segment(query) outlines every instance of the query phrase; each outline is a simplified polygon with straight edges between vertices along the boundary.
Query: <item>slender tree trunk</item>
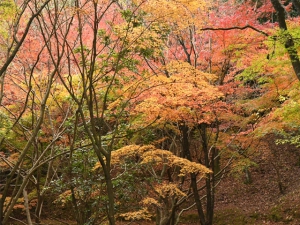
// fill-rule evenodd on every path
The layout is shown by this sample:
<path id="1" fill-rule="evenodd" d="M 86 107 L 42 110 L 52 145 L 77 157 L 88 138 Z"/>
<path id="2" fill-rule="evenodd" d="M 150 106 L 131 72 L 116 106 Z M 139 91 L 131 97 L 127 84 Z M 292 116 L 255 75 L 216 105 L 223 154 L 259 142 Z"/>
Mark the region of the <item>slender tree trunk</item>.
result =
<path id="1" fill-rule="evenodd" d="M 46 108 L 46 104 L 50 91 L 51 84 L 49 84 L 41 105 L 41 108 L 39 118 L 30 138 L 26 144 L 20 155 L 18 160 L 12 169 L 9 175 L 8 176 L 6 183 L 4 187 L 4 191 L 2 192 L 2 196 L 0 202 L 0 215 L 2 219 L 0 223 L 0 225 L 2 225 L 6 224 L 13 209 L 13 207 L 17 201 L 17 200 L 22 193 L 22 191 L 25 186 L 30 178 L 31 174 L 27 174 L 23 179 L 22 183 L 17 192 L 13 197 L 13 199 L 11 203 L 7 208 L 4 215 L 3 209 L 4 211 L 4 206 L 5 200 L 8 195 L 8 191 L 10 187 L 10 185 L 13 179 L 13 177 L 21 167 L 22 164 L 25 158 L 28 151 L 29 151 L 32 144 L 37 136 L 43 122 Z M 52 75 L 48 78 L 52 80 L 56 70 L 52 73 Z M 17 173 L 20 174 L 20 171 Z M 33 170 L 34 172 L 34 169 L 30 169 Z"/>
<path id="2" fill-rule="evenodd" d="M 108 196 L 108 202 L 109 200 L 108 207 L 108 214 L 109 224 L 111 225 L 115 225 L 115 213 L 114 206 L 115 208 L 114 199 L 114 193 L 112 181 L 111 176 L 109 173 L 106 177 L 107 192 Z"/>
<path id="3" fill-rule="evenodd" d="M 191 184 L 193 192 L 195 202 L 197 210 L 201 225 L 206 225 L 206 221 L 204 212 L 198 190 L 197 182 L 197 178 L 195 173 L 192 173 L 190 174 L 191 178 Z M 188 127 L 185 125 L 181 125 L 180 127 L 182 138 L 182 144 L 183 156 L 187 158 L 187 159 L 191 161 L 192 160 L 191 157 L 189 146 L 188 133 Z"/>
<path id="4" fill-rule="evenodd" d="M 110 157 L 109 155 L 106 159 L 106 164 L 103 164 L 103 160 L 101 159 L 99 159 L 101 165 L 104 173 L 108 200 L 107 213 L 109 225 L 115 225 L 115 211 L 114 207 L 115 207 L 114 197 L 114 192 L 111 174 L 110 173 Z"/>
<path id="5" fill-rule="evenodd" d="M 205 225 L 212 225 L 213 220 L 214 204 L 214 193 L 212 185 L 212 180 L 214 175 L 207 174 L 206 181 L 206 200 L 207 198 L 206 207 L 206 221 Z M 209 150 L 206 129 L 207 131 L 207 125 L 202 123 L 201 125 L 200 123 L 200 130 L 202 145 L 202 147 L 204 155 L 204 165 L 208 168 L 212 167 L 211 166 L 210 163 Z M 213 164 L 214 160 L 214 154 L 212 154 L 212 158 L 211 161 Z"/>
<path id="6" fill-rule="evenodd" d="M 248 167 L 247 166 L 244 170 L 245 174 L 245 183 L 247 184 L 251 184 L 252 183 L 252 179 L 251 172 L 250 172 Z"/>
<path id="7" fill-rule="evenodd" d="M 26 188 L 23 189 L 24 205 L 26 213 L 27 221 L 28 225 L 33 225 L 31 218 L 29 207 L 29 202 L 27 193 Z"/>
<path id="8" fill-rule="evenodd" d="M 40 184 L 38 181 L 36 186 L 37 190 L 37 204 L 35 212 L 35 222 L 36 224 L 40 224 L 41 222 L 40 218 L 43 204 L 43 196 L 41 195 L 41 191 L 39 186 Z"/>
<path id="9" fill-rule="evenodd" d="M 103 171 L 105 179 L 107 194 L 108 199 L 107 214 L 109 225 L 115 225 L 115 202 L 114 197 L 115 199 L 114 191 L 111 174 L 111 155 L 109 154 L 105 156 L 105 160 L 104 162 L 103 155 L 99 149 L 99 148 L 95 150 L 95 152 L 98 158 L 101 165 L 101 167 Z M 101 143 L 97 143 L 100 145 L 101 145 Z"/>
<path id="10" fill-rule="evenodd" d="M 0 225 L 3 225 L 2 221 L 3 222 L 4 215 L 3 214 L 3 209 L 5 198 L 3 197 L 1 197 L 0 202 Z"/>
<path id="11" fill-rule="evenodd" d="M 174 200 L 175 201 L 172 207 L 170 218 L 170 220 L 169 224 L 171 225 L 175 225 L 176 219 L 176 202 L 178 201 Z"/>
<path id="12" fill-rule="evenodd" d="M 285 37 L 285 47 L 287 51 L 291 61 L 293 68 L 294 71 L 299 81 L 300 79 L 300 62 L 298 54 L 292 35 L 288 32 L 287 25 L 285 19 L 285 10 L 280 1 L 278 0 L 271 0 L 271 2 L 274 8 L 277 13 L 277 16 L 279 24 L 280 29 L 281 29 L 286 32 L 285 33 L 284 35 Z M 297 3 L 299 2 L 297 1 L 296 1 Z"/>
<path id="13" fill-rule="evenodd" d="M 229 57 L 225 59 L 223 63 L 221 72 L 219 76 L 219 85 L 223 85 L 224 84 L 224 80 L 230 68 L 230 56 L 227 56 Z"/>

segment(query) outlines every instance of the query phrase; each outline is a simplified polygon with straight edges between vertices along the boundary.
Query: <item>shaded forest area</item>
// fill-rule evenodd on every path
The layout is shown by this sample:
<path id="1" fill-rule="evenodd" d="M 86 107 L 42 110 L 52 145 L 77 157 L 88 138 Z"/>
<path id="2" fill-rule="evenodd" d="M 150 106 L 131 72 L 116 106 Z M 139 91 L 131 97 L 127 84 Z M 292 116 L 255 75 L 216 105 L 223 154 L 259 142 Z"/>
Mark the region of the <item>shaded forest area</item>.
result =
<path id="1" fill-rule="evenodd" d="M 256 0 L 245 1 L 165 0 L 1 0 L 0 8 L 0 225 L 15 224 L 76 224 L 80 225 L 107 224 L 150 224 L 165 225 L 188 224 L 212 225 L 271 224 L 300 224 L 300 181 L 298 176 L 300 168 L 300 115 L 300 59 L 300 0 Z"/>

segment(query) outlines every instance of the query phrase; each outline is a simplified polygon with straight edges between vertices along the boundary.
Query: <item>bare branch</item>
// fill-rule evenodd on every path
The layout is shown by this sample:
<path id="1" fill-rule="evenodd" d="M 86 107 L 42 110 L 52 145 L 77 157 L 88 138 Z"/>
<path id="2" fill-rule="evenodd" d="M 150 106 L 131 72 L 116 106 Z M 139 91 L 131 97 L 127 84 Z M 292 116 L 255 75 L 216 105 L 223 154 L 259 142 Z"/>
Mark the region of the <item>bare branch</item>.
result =
<path id="1" fill-rule="evenodd" d="M 221 30 L 225 30 L 223 31 L 232 30 L 243 30 L 248 29 L 248 28 L 258 32 L 268 37 L 269 35 L 269 34 L 252 26 L 250 25 L 245 25 L 247 26 L 240 27 L 236 26 L 225 28 L 212 28 L 214 27 L 201 28 L 200 30 L 204 31 L 207 30 L 214 30 L 212 31 Z"/>

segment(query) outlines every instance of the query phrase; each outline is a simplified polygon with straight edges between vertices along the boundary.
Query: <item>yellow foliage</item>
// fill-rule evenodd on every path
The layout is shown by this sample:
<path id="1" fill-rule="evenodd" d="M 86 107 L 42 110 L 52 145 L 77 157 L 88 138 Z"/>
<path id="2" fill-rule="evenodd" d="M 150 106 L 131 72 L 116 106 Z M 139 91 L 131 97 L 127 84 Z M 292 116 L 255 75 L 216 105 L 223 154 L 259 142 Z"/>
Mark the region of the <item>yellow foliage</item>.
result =
<path id="1" fill-rule="evenodd" d="M 9 35 L 9 29 L 11 25 L 10 24 L 12 23 L 17 12 L 17 8 L 15 2 L 12 0 L 1 0 L 0 3 L 0 36 L 4 37 L 3 38 L 3 39 L 7 39 Z M 0 45 L 1 47 L 1 43 L 0 41 Z"/>
<path id="2" fill-rule="evenodd" d="M 145 122 L 153 121 L 159 118 L 156 123 L 164 123 L 167 121 L 177 122 L 181 120 L 187 122 L 198 123 L 203 122 L 203 114 L 204 106 L 208 105 L 222 97 L 223 95 L 212 83 L 216 80 L 216 76 L 212 74 L 202 72 L 185 62 L 179 61 L 171 61 L 169 64 L 162 68 L 162 71 L 167 71 L 169 76 L 168 78 L 165 74 L 159 74 L 150 78 L 146 83 L 145 86 L 149 87 L 148 91 L 144 91 L 144 98 L 134 110 L 142 115 Z"/>
<path id="3" fill-rule="evenodd" d="M 180 172 L 179 176 L 184 176 L 190 173 L 199 173 L 203 174 L 211 173 L 211 170 L 202 165 L 198 163 L 189 161 L 189 160 L 176 156 L 169 151 L 155 148 L 155 146 L 151 145 L 142 146 L 136 145 L 129 145 L 117 150 L 112 152 L 112 156 L 111 163 L 114 164 L 121 164 L 124 159 L 133 158 L 131 159 L 141 158 L 141 164 L 167 165 L 170 167 L 180 167 Z M 100 164 L 98 161 L 94 166 L 93 170 L 100 168 Z"/>
<path id="4" fill-rule="evenodd" d="M 179 189 L 176 184 L 169 183 L 165 183 L 156 187 L 155 190 L 159 195 L 160 197 L 165 198 L 170 196 L 174 196 L 183 197 L 187 195 Z"/>
<path id="5" fill-rule="evenodd" d="M 112 164 L 120 163 L 122 159 L 126 158 L 130 158 L 142 155 L 146 152 L 151 151 L 155 149 L 154 146 L 150 145 L 141 146 L 137 145 L 129 145 L 117 150 L 112 152 Z"/>
<path id="6" fill-rule="evenodd" d="M 126 23 L 115 26 L 114 29 L 118 37 L 122 38 L 122 39 L 126 40 L 128 49 L 138 52 L 140 52 L 148 50 L 153 51 L 152 56 L 157 58 L 160 54 L 162 50 L 164 43 L 164 41 L 159 31 L 161 30 L 165 30 L 166 28 L 161 24 L 155 22 L 150 25 L 145 27 L 143 26 L 131 26 L 131 27 Z"/>
<path id="7" fill-rule="evenodd" d="M 183 82 L 194 83 L 200 87 L 206 87 L 208 86 L 210 82 L 214 82 L 217 78 L 217 76 L 213 74 L 203 72 L 189 64 L 189 63 L 182 61 L 177 61 L 175 60 L 170 62 L 166 65 L 166 69 L 175 81 L 179 82 Z"/>
<path id="8" fill-rule="evenodd" d="M 68 190 L 64 192 L 58 196 L 58 198 L 52 203 L 59 203 L 63 206 L 65 206 L 68 201 L 68 197 L 69 199 L 72 194 L 71 190 Z"/>
<path id="9" fill-rule="evenodd" d="M 125 146 L 117 150 L 112 152 L 111 157 L 111 164 L 120 164 L 123 159 L 128 158 L 134 158 L 137 156 L 138 156 L 144 152 L 154 149 L 154 146 L 150 145 L 143 146 L 135 145 L 127 145 L 129 146 Z M 97 162 L 94 167 L 93 170 L 96 170 L 101 167 L 100 163 L 98 162 Z"/>
<path id="10" fill-rule="evenodd" d="M 141 164 L 154 163 L 158 163 L 156 164 L 162 163 L 166 163 L 166 161 L 170 159 L 170 158 L 173 154 L 169 151 L 158 149 L 153 149 L 153 150 L 146 152 L 144 152 L 141 156 L 142 160 Z"/>
<path id="11" fill-rule="evenodd" d="M 170 165 L 173 166 L 177 166 L 181 168 L 179 176 L 183 176 L 190 173 L 197 173 L 199 172 L 203 174 L 207 174 L 212 172 L 211 170 L 204 166 L 198 163 L 194 162 L 192 162 L 184 158 L 176 157 L 178 156 L 173 155 L 171 160 L 170 161 Z"/>
<path id="12" fill-rule="evenodd" d="M 206 2 L 202 0 L 134 0 L 135 4 L 140 6 L 140 8 L 148 14 L 149 20 L 156 21 L 169 24 L 171 26 L 176 26 L 176 30 L 181 30 L 186 28 L 196 23 L 204 22 L 204 17 L 200 18 L 201 12 L 205 12 L 209 6 L 209 2 Z M 206 13 L 201 13 L 204 15 Z"/>
<path id="13" fill-rule="evenodd" d="M 142 202 L 143 205 L 154 205 L 158 207 L 162 206 L 161 205 L 157 200 L 153 198 L 148 197 L 142 200 Z"/>
<path id="14" fill-rule="evenodd" d="M 112 165 L 119 165 L 127 162 L 131 159 L 132 161 L 141 165 L 146 165 L 145 169 L 151 167 L 150 171 L 159 170 L 163 167 L 171 167 L 180 169 L 179 177 L 180 176 L 188 175 L 190 173 L 194 173 L 199 174 L 203 176 L 208 173 L 211 173 L 212 171 L 202 165 L 174 155 L 172 152 L 162 149 L 158 149 L 152 145 L 138 146 L 140 145 L 128 145 L 112 152 L 111 156 L 111 161 Z M 161 183 L 157 183 L 150 187 L 153 187 L 152 191 L 154 191 L 153 196 L 157 197 L 147 197 L 142 200 L 140 204 L 143 208 L 137 211 L 120 214 L 120 217 L 122 217 L 126 220 L 150 220 L 152 216 L 149 212 L 147 207 L 162 208 L 166 207 L 164 202 L 161 200 L 166 200 L 174 198 L 180 198 L 188 196 L 174 183 L 170 183 L 165 182 Z M 96 163 L 94 170 L 100 168 L 100 164 Z"/>
<path id="15" fill-rule="evenodd" d="M 133 212 L 124 213 L 119 215 L 121 217 L 122 217 L 126 220 L 151 220 L 152 214 L 150 214 L 147 208 L 143 208 L 143 209 Z"/>

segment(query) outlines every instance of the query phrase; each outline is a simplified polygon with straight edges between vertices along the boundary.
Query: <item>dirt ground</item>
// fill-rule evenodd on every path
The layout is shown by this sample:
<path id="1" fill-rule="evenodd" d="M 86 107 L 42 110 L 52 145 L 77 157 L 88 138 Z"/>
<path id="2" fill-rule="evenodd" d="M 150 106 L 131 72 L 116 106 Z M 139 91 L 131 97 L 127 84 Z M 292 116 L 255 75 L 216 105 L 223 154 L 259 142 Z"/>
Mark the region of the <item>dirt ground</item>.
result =
<path id="1" fill-rule="evenodd" d="M 215 214 L 215 220 L 214 224 L 221 225 L 262 224 L 291 224 L 300 225 L 300 182 L 299 149 L 291 146 L 278 146 L 270 142 L 269 146 L 263 146 L 258 150 L 258 154 L 254 160 L 258 166 L 250 169 L 252 179 L 252 183 L 248 184 L 243 183 L 244 177 L 236 178 L 229 175 L 224 179 L 218 188 L 216 193 Z M 282 183 L 282 191 L 280 191 L 279 184 Z"/>

